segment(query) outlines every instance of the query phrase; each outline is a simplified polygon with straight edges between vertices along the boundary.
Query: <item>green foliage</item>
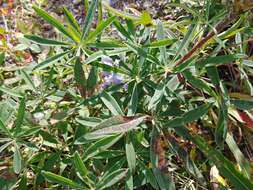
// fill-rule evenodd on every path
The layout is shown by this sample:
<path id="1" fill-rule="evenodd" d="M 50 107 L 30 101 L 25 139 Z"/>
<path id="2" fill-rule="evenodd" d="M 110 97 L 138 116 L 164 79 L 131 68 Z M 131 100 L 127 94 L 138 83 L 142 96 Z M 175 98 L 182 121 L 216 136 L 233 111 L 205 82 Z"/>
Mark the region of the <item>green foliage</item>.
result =
<path id="1" fill-rule="evenodd" d="M 210 170 L 213 166 L 217 166 L 219 174 L 214 177 L 221 189 L 232 188 L 246 190 L 253 189 L 250 164 L 240 145 L 236 144 L 236 136 L 233 132 L 238 128 L 244 134 L 251 134 L 253 123 L 253 88 L 252 79 L 253 74 L 249 40 L 252 35 L 252 23 L 249 22 L 250 16 L 247 12 L 237 16 L 233 23 L 218 34 L 205 41 L 208 32 L 217 32 L 215 27 L 225 16 L 228 11 L 222 4 L 218 3 L 220 9 L 216 10 L 212 0 L 207 0 L 204 5 L 193 3 L 188 4 L 178 3 L 165 5 L 179 7 L 183 14 L 191 14 L 173 22 L 155 21 L 146 10 L 137 16 L 122 12 L 99 0 L 84 1 L 86 13 L 84 23 L 80 26 L 73 15 L 67 8 L 63 8 L 65 24 L 38 6 L 32 6 L 36 14 L 54 27 L 59 33 L 56 39 L 47 39 L 40 36 L 28 34 L 24 35 L 28 43 L 16 45 L 16 51 L 23 51 L 35 44 L 49 48 L 46 58 L 39 58 L 39 61 L 23 67 L 13 67 L 11 71 L 16 80 L 10 83 L 7 77 L 0 84 L 0 153 L 11 159 L 11 169 L 17 176 L 17 186 L 21 189 L 28 187 L 32 189 L 133 189 L 143 188 L 152 189 L 197 189 L 200 185 L 207 189 L 211 187 Z M 5 66 L 6 54 L 0 52 L 0 78 L 9 68 Z M 201 45 L 187 59 L 180 63 L 181 59 L 194 49 L 195 45 L 199 40 Z M 249 137 L 245 135 L 243 142 L 250 141 Z M 0 173 L 0 184 L 4 183 Z M 102 15 L 107 18 L 101 21 Z M 190 186 L 184 185 L 190 182 Z M 220 180 L 225 178 L 224 183 Z M 97 9 L 99 14 L 97 19 Z"/>

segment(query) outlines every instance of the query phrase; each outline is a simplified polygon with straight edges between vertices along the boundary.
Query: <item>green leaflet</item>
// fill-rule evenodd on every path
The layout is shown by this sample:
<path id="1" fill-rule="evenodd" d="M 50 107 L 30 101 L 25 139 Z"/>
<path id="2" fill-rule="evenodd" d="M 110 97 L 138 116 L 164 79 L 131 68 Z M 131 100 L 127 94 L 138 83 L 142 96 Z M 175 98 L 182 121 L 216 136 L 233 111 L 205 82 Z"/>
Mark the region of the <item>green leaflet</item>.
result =
<path id="1" fill-rule="evenodd" d="M 50 46 L 70 46 L 70 44 L 63 42 L 58 41 L 44 38 L 34 35 L 24 35 L 24 37 L 38 44 Z"/>
<path id="2" fill-rule="evenodd" d="M 119 105 L 116 100 L 115 100 L 113 96 L 106 92 L 103 92 L 100 97 L 103 102 L 106 106 L 112 113 L 114 115 L 123 115 L 123 113 Z"/>
<path id="3" fill-rule="evenodd" d="M 54 55 L 55 56 L 50 57 L 44 61 L 40 63 L 34 67 L 34 71 L 38 71 L 42 69 L 53 65 L 55 62 L 64 58 L 64 56 L 71 52 L 71 50 L 68 51 Z"/>
<path id="4" fill-rule="evenodd" d="M 45 11 L 36 6 L 33 6 L 33 8 L 37 14 L 48 22 L 56 28 L 62 33 L 74 41 L 75 41 L 74 38 L 67 30 L 58 20 L 51 16 Z"/>
<path id="5" fill-rule="evenodd" d="M 86 38 L 92 22 L 97 6 L 98 0 L 93 0 L 89 7 L 87 14 L 85 18 L 85 20 L 83 26 L 82 34 L 81 39 L 83 44 L 85 38 Z"/>
<path id="6" fill-rule="evenodd" d="M 42 173 L 45 178 L 51 182 L 56 183 L 57 183 L 64 186 L 66 185 L 72 188 L 78 189 L 82 189 L 85 187 L 83 187 L 77 183 L 69 179 L 53 173 L 45 171 L 42 171 Z"/>

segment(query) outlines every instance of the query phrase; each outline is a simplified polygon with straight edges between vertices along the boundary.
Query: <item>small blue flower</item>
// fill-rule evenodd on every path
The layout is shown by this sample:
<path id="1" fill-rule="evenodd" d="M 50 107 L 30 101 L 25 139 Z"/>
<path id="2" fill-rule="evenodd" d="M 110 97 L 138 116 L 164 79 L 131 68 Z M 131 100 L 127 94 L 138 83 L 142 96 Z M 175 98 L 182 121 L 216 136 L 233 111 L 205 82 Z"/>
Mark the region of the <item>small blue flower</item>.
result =
<path id="1" fill-rule="evenodd" d="M 105 82 L 101 84 L 101 88 L 105 89 L 106 88 L 110 86 L 110 83 L 109 82 Z"/>
<path id="2" fill-rule="evenodd" d="M 104 71 L 103 70 L 102 75 L 103 78 L 108 77 L 112 74 L 111 73 L 106 71 Z"/>
<path id="3" fill-rule="evenodd" d="M 114 84 L 121 84 L 123 81 L 123 77 L 120 75 L 113 73 L 111 78 L 111 82 Z"/>
<path id="4" fill-rule="evenodd" d="M 102 63 L 107 65 L 112 66 L 113 65 L 113 61 L 112 58 L 111 58 L 108 56 L 102 56 L 101 61 Z"/>
<path id="5" fill-rule="evenodd" d="M 126 83 L 123 85 L 123 88 L 126 92 L 128 89 L 128 83 Z"/>
<path id="6" fill-rule="evenodd" d="M 110 86 L 110 85 L 117 84 L 115 85 L 119 84 L 122 84 L 124 80 L 124 77 L 121 75 L 115 73 L 104 71 L 102 73 L 102 78 L 103 76 L 104 83 L 101 84 L 101 87 L 104 89 Z M 107 56 L 103 56 L 101 59 L 101 62 L 106 65 L 114 66 L 118 66 L 119 65 L 119 61 L 113 61 L 112 58 L 111 58 Z"/>

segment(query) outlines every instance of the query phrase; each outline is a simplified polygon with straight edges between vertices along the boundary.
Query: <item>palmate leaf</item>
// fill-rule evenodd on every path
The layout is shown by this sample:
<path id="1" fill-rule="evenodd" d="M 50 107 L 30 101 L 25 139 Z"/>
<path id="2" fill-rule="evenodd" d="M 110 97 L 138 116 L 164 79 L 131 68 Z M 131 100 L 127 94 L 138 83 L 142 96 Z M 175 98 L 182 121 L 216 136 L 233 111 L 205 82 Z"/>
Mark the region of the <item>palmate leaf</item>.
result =
<path id="1" fill-rule="evenodd" d="M 145 26 L 151 26 L 153 25 L 153 21 L 151 16 L 148 11 L 142 11 L 141 15 L 140 16 L 136 22 L 134 23 L 137 24 L 141 24 Z"/>

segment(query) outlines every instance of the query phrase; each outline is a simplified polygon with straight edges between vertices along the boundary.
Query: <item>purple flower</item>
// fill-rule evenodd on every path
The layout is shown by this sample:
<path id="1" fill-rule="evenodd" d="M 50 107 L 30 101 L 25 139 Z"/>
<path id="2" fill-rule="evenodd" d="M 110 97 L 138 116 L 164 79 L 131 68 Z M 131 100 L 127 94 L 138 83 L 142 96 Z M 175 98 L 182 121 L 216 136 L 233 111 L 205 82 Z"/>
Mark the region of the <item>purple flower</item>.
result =
<path id="1" fill-rule="evenodd" d="M 101 62 L 106 65 L 113 66 L 113 62 L 112 58 L 111 58 L 108 56 L 102 56 L 101 61 Z M 107 77 L 111 75 L 111 73 L 106 71 L 103 71 L 102 73 L 102 77 Z"/>
<path id="2" fill-rule="evenodd" d="M 112 66 L 113 65 L 113 61 L 112 58 L 111 58 L 108 56 L 102 56 L 101 61 L 102 63 L 107 65 Z"/>
<path id="3" fill-rule="evenodd" d="M 128 83 L 126 83 L 123 85 L 123 88 L 126 92 L 128 89 Z"/>
<path id="4" fill-rule="evenodd" d="M 108 77 L 112 74 L 111 73 L 106 71 L 104 71 L 103 70 L 102 75 L 103 78 Z"/>
<path id="5" fill-rule="evenodd" d="M 111 77 L 111 82 L 114 84 L 121 84 L 123 81 L 123 76 L 113 73 Z"/>
<path id="6" fill-rule="evenodd" d="M 122 84 L 124 79 L 125 78 L 121 75 L 115 73 L 104 71 L 103 70 L 102 75 L 104 82 L 104 83 L 100 86 L 104 89 L 111 85 L 116 84 Z M 103 56 L 101 59 L 101 62 L 104 64 L 112 66 L 117 66 L 119 65 L 119 61 L 113 61 L 112 58 L 111 58 L 107 56 Z"/>
<path id="7" fill-rule="evenodd" d="M 110 83 L 106 81 L 107 82 L 105 82 L 101 84 L 101 88 L 105 89 L 106 88 L 110 86 Z"/>

